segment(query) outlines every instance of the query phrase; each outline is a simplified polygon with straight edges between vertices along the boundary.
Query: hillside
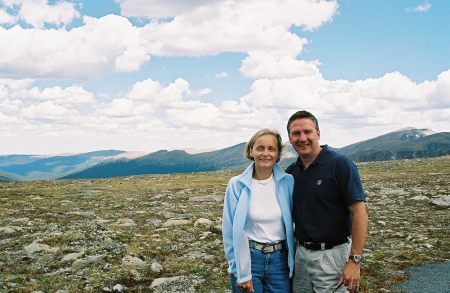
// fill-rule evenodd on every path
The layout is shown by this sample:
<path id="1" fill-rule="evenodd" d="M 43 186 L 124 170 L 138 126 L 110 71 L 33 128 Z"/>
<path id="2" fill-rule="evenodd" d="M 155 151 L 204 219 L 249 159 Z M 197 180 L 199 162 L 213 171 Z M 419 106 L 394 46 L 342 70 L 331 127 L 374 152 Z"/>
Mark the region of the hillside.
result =
<path id="1" fill-rule="evenodd" d="M 360 142 L 341 148 L 334 150 L 347 155 L 356 162 L 383 161 L 389 160 L 436 157 L 443 156 L 450 154 L 450 132 L 436 133 L 428 129 L 424 129 L 407 128 L 393 132 L 368 140 Z"/>
<path id="2" fill-rule="evenodd" d="M 182 173 L 230 170 L 241 168 L 250 162 L 243 155 L 245 142 L 231 147 L 216 151 L 197 154 L 189 154 L 183 151 L 160 151 L 132 160 L 107 160 L 87 169 L 64 176 L 62 179 L 87 178 L 108 178 L 112 177 L 145 174 L 161 174 Z M 436 133 L 427 129 L 420 129 L 408 128 L 383 135 L 366 141 L 353 144 L 343 148 L 335 149 L 337 151 L 345 154 L 356 162 L 379 161 L 416 158 L 438 157 L 450 154 L 450 133 Z M 286 167 L 297 159 L 297 154 L 291 145 L 287 145 L 279 164 Z"/>
<path id="3" fill-rule="evenodd" d="M 83 154 L 50 156 L 45 157 L 18 155 L 0 156 L 0 180 L 11 180 L 16 181 L 54 179 L 95 178 L 106 178 L 145 174 L 166 174 L 217 171 L 239 169 L 248 164 L 248 160 L 243 157 L 245 142 L 240 144 L 219 150 L 199 153 L 194 151 L 175 150 L 171 151 L 163 150 L 148 154 L 141 152 L 126 152 L 114 150 L 92 152 Z M 436 133 L 428 129 L 406 128 L 341 148 L 332 148 L 346 155 L 356 162 L 383 161 L 403 159 L 426 158 L 444 156 L 450 154 L 450 132 Z M 284 149 L 280 165 L 287 166 L 297 159 L 297 154 L 290 144 Z"/>
<path id="4" fill-rule="evenodd" d="M 435 134 L 435 132 L 431 130 L 427 129 L 405 128 L 392 132 L 367 140 L 356 143 L 350 145 L 336 150 L 342 153 L 347 155 L 362 152 L 376 150 L 396 150 L 404 145 L 413 144 L 419 139 Z"/>
<path id="5" fill-rule="evenodd" d="M 126 176 L 104 179 L 48 180 L 0 183 L 0 272 L 0 293 L 59 292 L 121 292 L 173 293 L 178 292 L 224 293 L 230 288 L 221 234 L 221 221 L 225 188 L 230 178 L 241 170 L 180 174 Z M 407 269 L 412 266 L 450 261 L 449 207 L 450 203 L 450 156 L 437 158 L 358 163 L 366 196 L 369 219 L 368 238 L 363 252 L 361 293 L 384 292 L 399 293 L 392 286 L 410 277 Z"/>
<path id="6" fill-rule="evenodd" d="M 70 174 L 60 179 L 86 178 L 104 178 L 144 174 L 162 174 L 179 173 L 202 172 L 221 170 L 227 170 L 241 168 L 249 161 L 243 157 L 243 153 L 245 142 L 237 145 L 217 151 L 194 154 L 189 154 L 184 151 L 177 150 L 173 151 L 162 150 L 139 158 L 130 160 L 126 159 L 116 160 L 109 160 L 98 164 L 85 170 Z"/>
<path id="7" fill-rule="evenodd" d="M 0 156 L 0 170 L 9 173 L 6 177 L 15 181 L 49 179 L 55 179 L 63 176 L 91 166 L 106 159 L 122 154 L 125 151 L 109 150 L 97 151 L 79 154 L 69 155 L 46 156 L 26 155 L 14 155 Z"/>

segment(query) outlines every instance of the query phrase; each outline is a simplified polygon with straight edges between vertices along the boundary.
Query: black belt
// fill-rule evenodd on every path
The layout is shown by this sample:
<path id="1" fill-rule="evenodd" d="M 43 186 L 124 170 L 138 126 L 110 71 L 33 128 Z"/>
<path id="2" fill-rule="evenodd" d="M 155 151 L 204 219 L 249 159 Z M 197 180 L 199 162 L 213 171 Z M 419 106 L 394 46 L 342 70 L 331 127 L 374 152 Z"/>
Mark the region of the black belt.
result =
<path id="1" fill-rule="evenodd" d="M 261 243 L 251 240 L 249 240 L 249 247 L 252 248 L 262 251 L 265 254 L 271 253 L 280 250 L 285 249 L 286 247 L 285 241 L 281 241 L 277 243 Z"/>
<path id="2" fill-rule="evenodd" d="M 333 247 L 344 243 L 348 243 L 348 238 L 346 238 L 339 241 L 333 242 L 323 242 L 319 243 L 311 242 L 299 242 L 299 244 L 307 249 L 314 250 L 324 250 L 333 248 Z"/>

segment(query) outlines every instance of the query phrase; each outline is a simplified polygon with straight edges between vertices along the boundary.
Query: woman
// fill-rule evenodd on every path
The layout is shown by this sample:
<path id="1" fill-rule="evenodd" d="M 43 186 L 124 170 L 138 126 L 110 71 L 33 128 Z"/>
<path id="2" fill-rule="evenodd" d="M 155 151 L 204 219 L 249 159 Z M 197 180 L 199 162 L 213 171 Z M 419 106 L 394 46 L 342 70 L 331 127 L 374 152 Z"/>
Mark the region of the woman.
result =
<path id="1" fill-rule="evenodd" d="M 262 129 L 254 134 L 245 147 L 245 156 L 254 162 L 240 175 L 233 177 L 229 182 L 225 195 L 223 217 L 223 239 L 225 252 L 229 265 L 230 280 L 233 292 L 281 292 L 286 293 L 291 291 L 290 277 L 292 277 L 294 264 L 294 249 L 292 213 L 292 194 L 294 182 L 292 176 L 285 173 L 276 163 L 281 159 L 282 141 L 279 132 L 266 129 Z"/>

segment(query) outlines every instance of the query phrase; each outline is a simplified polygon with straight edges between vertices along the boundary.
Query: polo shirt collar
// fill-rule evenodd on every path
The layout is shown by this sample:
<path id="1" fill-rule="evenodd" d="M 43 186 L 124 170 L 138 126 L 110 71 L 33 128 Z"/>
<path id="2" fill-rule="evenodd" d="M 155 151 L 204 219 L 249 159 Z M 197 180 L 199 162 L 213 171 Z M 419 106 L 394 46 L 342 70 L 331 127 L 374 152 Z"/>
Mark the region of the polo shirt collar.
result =
<path id="1" fill-rule="evenodd" d="M 331 152 L 331 151 L 328 145 L 321 145 L 322 150 L 321 151 L 318 156 L 311 164 L 311 165 L 316 163 L 319 164 L 324 164 L 327 162 L 327 158 L 328 158 Z M 297 163 L 298 164 L 302 166 L 303 166 L 300 156 L 298 156 Z"/>

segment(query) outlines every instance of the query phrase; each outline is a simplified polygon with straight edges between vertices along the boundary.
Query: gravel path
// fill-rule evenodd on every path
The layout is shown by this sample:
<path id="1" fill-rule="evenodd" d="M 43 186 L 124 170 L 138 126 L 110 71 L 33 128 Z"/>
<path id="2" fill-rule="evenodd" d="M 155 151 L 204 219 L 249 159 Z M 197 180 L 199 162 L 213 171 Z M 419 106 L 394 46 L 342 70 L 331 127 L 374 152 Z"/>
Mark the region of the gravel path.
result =
<path id="1" fill-rule="evenodd" d="M 411 267 L 408 271 L 412 274 L 412 278 L 402 283 L 392 287 L 392 289 L 397 290 L 402 290 L 408 293 L 432 293 L 430 292 L 450 293 L 450 261 L 436 264 L 430 264 L 425 266 L 417 267 Z"/>

